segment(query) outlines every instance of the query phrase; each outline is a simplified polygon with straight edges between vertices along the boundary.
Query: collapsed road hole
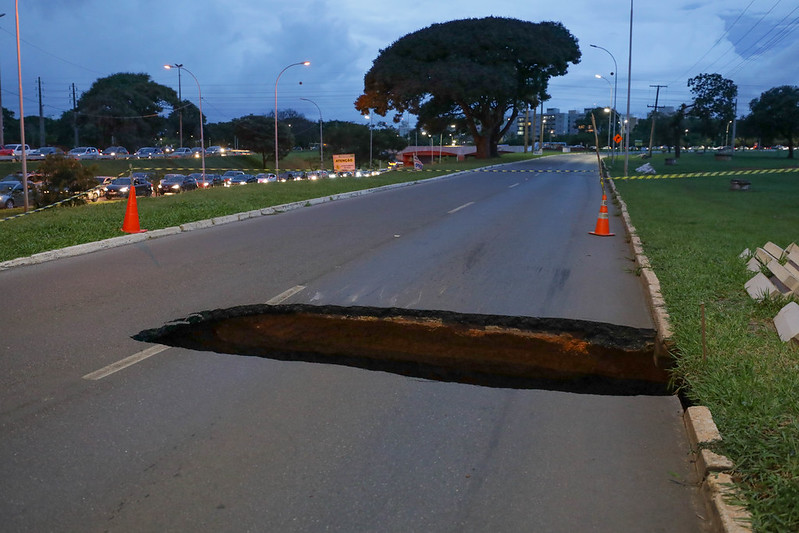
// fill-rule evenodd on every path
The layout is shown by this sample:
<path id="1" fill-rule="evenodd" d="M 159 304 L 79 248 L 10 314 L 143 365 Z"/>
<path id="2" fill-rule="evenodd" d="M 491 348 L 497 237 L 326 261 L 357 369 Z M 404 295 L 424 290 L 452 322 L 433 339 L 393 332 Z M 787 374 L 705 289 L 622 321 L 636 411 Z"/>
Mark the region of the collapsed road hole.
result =
<path id="1" fill-rule="evenodd" d="M 552 390 L 593 394 L 634 395 L 668 395 L 668 371 L 655 355 L 655 330 L 578 320 L 475 314 L 389 308 L 296 305 L 253 305 L 199 312 L 156 329 L 146 330 L 133 337 L 137 340 L 197 350 L 274 359 L 345 365 L 427 379 L 494 387 Z"/>

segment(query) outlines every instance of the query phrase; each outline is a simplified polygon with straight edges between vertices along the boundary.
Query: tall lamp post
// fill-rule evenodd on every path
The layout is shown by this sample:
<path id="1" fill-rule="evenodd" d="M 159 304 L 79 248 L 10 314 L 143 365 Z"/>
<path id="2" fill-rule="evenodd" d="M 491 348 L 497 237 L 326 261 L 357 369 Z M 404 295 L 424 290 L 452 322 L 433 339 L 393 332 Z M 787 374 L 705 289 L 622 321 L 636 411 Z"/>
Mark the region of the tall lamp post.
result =
<path id="1" fill-rule="evenodd" d="M 181 70 L 184 64 L 177 64 L 177 63 L 173 66 L 178 69 L 179 87 L 179 92 L 178 90 L 179 98 L 179 109 L 178 107 L 179 115 L 179 144 L 182 149 L 183 146 L 183 133 L 182 110 L 183 107 L 182 102 L 182 91 L 181 74 Z"/>
<path id="2" fill-rule="evenodd" d="M 2 111 L 2 98 L 1 79 L 0 75 L 0 146 L 4 146 L 4 127 Z M 5 16 L 5 13 L 0 13 L 0 17 Z"/>
<path id="3" fill-rule="evenodd" d="M 19 21 L 18 0 L 15 0 L 15 13 L 16 39 L 18 66 L 18 81 L 20 121 L 20 136 L 21 150 L 22 172 L 22 182 L 24 194 L 23 204 L 25 213 L 29 210 L 28 186 L 27 173 L 27 156 L 25 148 L 25 139 L 22 83 L 21 64 L 21 57 L 20 40 Z M 3 112 L 0 108 L 0 114 Z"/>
<path id="4" fill-rule="evenodd" d="M 610 100 L 610 104 L 611 108 L 607 110 L 609 114 L 608 121 L 608 147 L 611 148 L 611 121 L 613 113 L 613 109 L 612 109 L 614 94 L 612 85 L 608 79 L 604 77 L 599 74 L 595 74 L 595 78 L 605 80 L 609 85 L 611 93 Z"/>
<path id="5" fill-rule="evenodd" d="M 191 71 L 187 69 L 181 64 L 175 64 L 173 65 L 164 65 L 165 69 L 177 68 L 180 73 L 180 70 L 185 70 L 194 80 L 197 85 L 198 89 L 199 98 L 200 130 L 201 149 L 202 173 L 203 179 L 205 179 L 206 172 L 205 159 L 204 129 L 203 122 L 202 99 L 201 88 L 199 82 L 196 77 Z"/>
<path id="6" fill-rule="evenodd" d="M 279 176 L 279 168 L 278 149 L 279 145 L 278 140 L 278 122 L 277 99 L 277 91 L 279 79 L 285 71 L 294 66 L 309 66 L 311 61 L 305 61 L 303 62 L 294 63 L 285 67 L 278 75 L 275 82 L 274 95 L 274 123 L 275 167 L 275 172 L 276 176 Z"/>
<path id="7" fill-rule="evenodd" d="M 323 123 L 321 110 L 319 106 L 313 101 L 309 99 L 300 97 L 300 99 L 312 103 L 317 109 L 319 113 L 320 140 L 320 170 L 324 168 L 323 143 Z"/>
<path id="8" fill-rule="evenodd" d="M 618 68 L 616 60 L 613 54 L 607 49 L 597 45 L 591 44 L 588 46 L 602 50 L 609 54 L 612 59 L 614 63 L 614 70 L 611 74 L 614 78 L 614 83 L 612 103 L 612 108 L 613 110 L 611 114 L 615 113 L 617 106 L 616 98 L 618 93 L 617 89 L 618 75 Z M 614 119 L 612 129 L 612 134 L 615 139 L 616 132 L 616 122 Z M 615 155 L 615 147 L 614 146 L 611 152 L 613 158 Z"/>

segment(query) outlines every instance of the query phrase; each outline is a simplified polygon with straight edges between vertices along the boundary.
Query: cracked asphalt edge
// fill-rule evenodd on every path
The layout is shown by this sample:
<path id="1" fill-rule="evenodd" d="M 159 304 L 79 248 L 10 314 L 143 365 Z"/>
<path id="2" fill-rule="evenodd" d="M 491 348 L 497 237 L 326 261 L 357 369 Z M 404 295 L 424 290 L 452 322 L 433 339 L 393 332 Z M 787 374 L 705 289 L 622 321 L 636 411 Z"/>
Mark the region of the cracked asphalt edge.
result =
<path id="1" fill-rule="evenodd" d="M 751 533 L 751 515 L 745 507 L 732 503 L 738 494 L 731 473 L 734 469 L 733 461 L 704 447 L 722 439 L 709 409 L 703 406 L 692 406 L 685 409 L 683 417 L 698 478 L 702 480 L 700 493 L 710 514 L 709 521 L 713 531 L 721 533 Z M 660 283 L 643 249 L 642 243 L 631 221 L 626 204 L 616 188 L 612 178 L 607 178 L 610 189 L 619 211 L 641 280 L 643 284 L 657 334 L 657 338 L 669 353 L 673 347 L 672 331 L 665 301 L 662 296 Z"/>

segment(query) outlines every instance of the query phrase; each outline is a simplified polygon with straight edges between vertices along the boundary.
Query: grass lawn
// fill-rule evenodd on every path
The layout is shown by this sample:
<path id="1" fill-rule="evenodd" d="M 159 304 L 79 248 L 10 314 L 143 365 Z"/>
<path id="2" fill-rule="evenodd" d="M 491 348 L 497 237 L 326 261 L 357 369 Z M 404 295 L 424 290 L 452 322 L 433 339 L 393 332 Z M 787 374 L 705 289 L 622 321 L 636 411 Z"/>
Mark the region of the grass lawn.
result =
<path id="1" fill-rule="evenodd" d="M 787 300 L 777 299 L 761 302 L 750 299 L 743 286 L 751 276 L 738 256 L 746 247 L 753 251 L 770 240 L 782 247 L 799 240 L 799 168 L 791 172 L 670 179 L 616 180 L 616 185 L 625 202 L 661 285 L 671 319 L 677 353 L 676 378 L 690 400 L 709 407 L 724 439 L 714 450 L 728 456 L 736 465 L 736 476 L 753 517 L 755 531 L 799 531 L 799 346 L 779 341 L 772 320 Z M 659 174 L 760 168 L 773 169 L 796 166 L 799 162 L 788 160 L 784 153 L 737 153 L 731 161 L 715 161 L 712 154 L 683 154 L 676 166 L 664 166 L 665 155 L 655 156 L 651 162 Z M 730 179 L 746 179 L 752 182 L 750 191 L 729 191 Z M 701 337 L 701 304 L 706 308 L 707 345 L 704 356 Z M 631 176 L 641 160 L 636 158 L 629 166 Z M 619 161 L 613 174 L 621 174 Z"/>

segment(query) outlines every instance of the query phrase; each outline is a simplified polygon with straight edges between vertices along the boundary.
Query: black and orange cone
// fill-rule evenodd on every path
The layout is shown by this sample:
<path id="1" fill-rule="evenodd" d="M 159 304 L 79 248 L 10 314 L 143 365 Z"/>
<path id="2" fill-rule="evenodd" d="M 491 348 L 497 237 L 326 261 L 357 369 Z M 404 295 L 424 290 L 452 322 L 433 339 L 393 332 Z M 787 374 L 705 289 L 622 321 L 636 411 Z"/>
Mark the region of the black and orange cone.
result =
<path id="1" fill-rule="evenodd" d="M 136 199 L 135 188 L 133 184 L 131 184 L 129 192 L 126 210 L 123 222 L 122 231 L 126 233 L 140 233 L 146 231 L 140 228 Z"/>
<path id="2" fill-rule="evenodd" d="M 595 230 L 589 233 L 593 235 L 602 236 L 614 236 L 615 234 L 609 232 L 609 222 L 607 204 L 607 196 L 603 193 L 601 206 L 596 225 Z"/>

